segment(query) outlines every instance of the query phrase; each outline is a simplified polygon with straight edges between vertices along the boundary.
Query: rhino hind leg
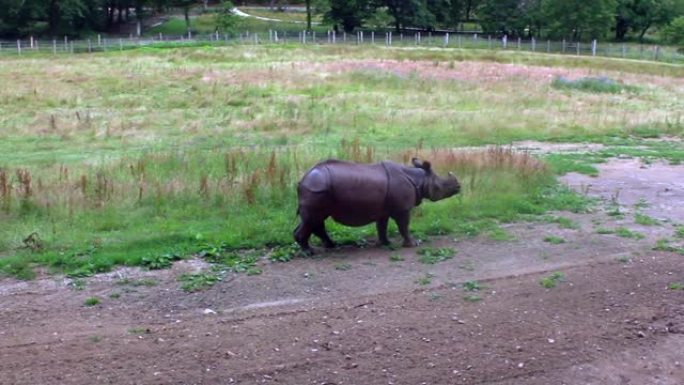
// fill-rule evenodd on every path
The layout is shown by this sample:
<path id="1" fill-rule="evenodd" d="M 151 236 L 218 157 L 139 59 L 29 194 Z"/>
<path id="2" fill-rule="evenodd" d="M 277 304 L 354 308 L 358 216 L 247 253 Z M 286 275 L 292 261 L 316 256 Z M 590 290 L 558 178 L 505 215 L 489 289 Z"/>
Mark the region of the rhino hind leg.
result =
<path id="1" fill-rule="evenodd" d="M 409 229 L 410 217 L 410 211 L 408 211 L 392 216 L 397 225 L 400 233 L 404 240 L 403 243 L 403 247 L 415 247 L 417 244 L 411 236 Z"/>
<path id="2" fill-rule="evenodd" d="M 336 247 L 334 242 L 329 236 L 325 227 L 325 222 L 323 222 L 313 228 L 313 232 L 316 236 L 320 238 L 325 248 L 332 248 Z"/>
<path id="3" fill-rule="evenodd" d="M 300 214 L 301 221 L 294 232 L 294 238 L 304 252 L 311 254 L 313 253 L 309 244 L 309 239 L 312 233 L 313 234 L 320 238 L 326 248 L 331 248 L 335 246 L 334 243 L 327 233 L 325 226 L 325 216 L 317 214 L 310 214 L 310 211 L 306 209 L 301 209 Z"/>
<path id="4" fill-rule="evenodd" d="M 305 253 L 312 254 L 312 251 L 309 245 L 308 241 L 312 232 L 312 228 L 309 225 L 302 221 L 296 228 L 294 231 L 294 237 L 296 241 L 300 247 Z"/>
<path id="5" fill-rule="evenodd" d="M 389 218 L 387 216 L 386 218 L 382 218 L 377 221 L 376 222 L 376 227 L 378 235 L 378 244 L 382 246 L 386 246 L 390 244 L 390 243 L 387 236 L 387 231 Z"/>

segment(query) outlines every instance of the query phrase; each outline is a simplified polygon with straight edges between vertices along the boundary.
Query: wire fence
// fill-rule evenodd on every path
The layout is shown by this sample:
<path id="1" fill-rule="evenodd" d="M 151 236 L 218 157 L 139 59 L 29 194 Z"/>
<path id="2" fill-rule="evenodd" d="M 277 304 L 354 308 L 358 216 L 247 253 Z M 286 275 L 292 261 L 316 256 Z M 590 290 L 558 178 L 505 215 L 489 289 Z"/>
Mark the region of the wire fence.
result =
<path id="1" fill-rule="evenodd" d="M 264 32 L 246 32 L 234 34 L 190 34 L 180 36 L 169 36 L 161 34 L 149 37 L 112 38 L 99 35 L 95 38 L 72 40 L 67 37 L 49 40 L 32 38 L 15 40 L 0 40 L 0 56 L 15 55 L 25 55 L 39 53 L 56 55 L 65 54 L 78 54 L 133 49 L 144 46 L 160 47 L 171 46 L 214 45 L 218 46 L 239 44 L 244 45 L 274 44 L 349 45 L 391 46 L 410 47 L 432 47 L 521 51 L 562 54 L 581 56 L 597 56 L 644 60 L 682 64 L 684 60 L 684 52 L 675 48 L 656 45 L 628 44 L 594 41 L 589 42 L 571 41 L 558 41 L 487 36 L 479 34 L 428 33 L 420 32 L 397 33 L 393 32 L 359 31 L 352 34 L 330 31 L 323 33 L 312 31 L 297 32 L 271 30 Z"/>

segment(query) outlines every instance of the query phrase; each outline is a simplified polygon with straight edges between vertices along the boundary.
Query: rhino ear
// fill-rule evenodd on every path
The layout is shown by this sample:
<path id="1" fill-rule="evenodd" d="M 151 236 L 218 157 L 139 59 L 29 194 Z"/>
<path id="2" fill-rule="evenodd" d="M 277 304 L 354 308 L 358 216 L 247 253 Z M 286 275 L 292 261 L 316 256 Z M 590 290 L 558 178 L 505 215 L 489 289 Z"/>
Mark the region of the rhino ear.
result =
<path id="1" fill-rule="evenodd" d="M 422 162 L 417 158 L 413 157 L 411 163 L 412 161 L 413 166 L 417 168 L 423 168 L 423 162 Z"/>
<path id="2" fill-rule="evenodd" d="M 428 175 L 432 173 L 431 167 L 431 163 L 428 161 L 424 161 L 421 168 L 423 168 L 426 172 Z"/>

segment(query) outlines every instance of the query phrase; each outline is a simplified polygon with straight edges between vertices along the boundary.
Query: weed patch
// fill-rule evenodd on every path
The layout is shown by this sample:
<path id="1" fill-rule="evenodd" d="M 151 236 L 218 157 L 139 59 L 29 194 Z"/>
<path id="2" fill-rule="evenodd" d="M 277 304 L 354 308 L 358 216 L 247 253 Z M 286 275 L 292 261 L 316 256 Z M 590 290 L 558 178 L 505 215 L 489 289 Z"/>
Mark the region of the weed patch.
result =
<path id="1" fill-rule="evenodd" d="M 656 219 L 646 215 L 640 213 L 636 213 L 635 216 L 635 223 L 642 225 L 651 226 L 661 224 L 659 223 L 661 222 Z"/>
<path id="2" fill-rule="evenodd" d="M 430 273 L 426 273 L 425 275 L 419 278 L 414 282 L 417 284 L 422 286 L 429 285 L 431 282 L 432 284 L 432 279 L 434 276 L 434 275 Z"/>
<path id="3" fill-rule="evenodd" d="M 684 255 L 684 246 L 680 246 L 680 247 L 672 245 L 668 239 L 660 239 L 658 240 L 657 240 L 656 244 L 653 248 L 653 250 L 660 251 L 664 251 L 677 253 L 681 255 Z"/>
<path id="4" fill-rule="evenodd" d="M 206 290 L 222 280 L 223 278 L 220 273 L 214 272 L 207 272 L 203 273 L 199 273 L 185 274 L 181 275 L 178 279 L 181 283 L 181 290 L 188 292 L 194 292 Z"/>
<path id="5" fill-rule="evenodd" d="M 426 264 L 434 264 L 451 259 L 456 254 L 456 250 L 450 247 L 438 248 L 427 247 L 418 250 L 417 254 L 419 255 L 419 262 Z"/>
<path id="6" fill-rule="evenodd" d="M 548 289 L 553 288 L 555 288 L 559 282 L 562 282 L 565 278 L 564 274 L 560 272 L 555 272 L 550 275 L 546 277 L 543 277 L 539 282 L 541 286 Z"/>
<path id="7" fill-rule="evenodd" d="M 565 243 L 566 242 L 565 239 L 555 236 L 548 236 L 543 239 L 544 243 L 545 242 L 556 245 L 559 244 Z"/>
<path id="8" fill-rule="evenodd" d="M 675 233 L 675 237 L 680 238 L 684 238 L 684 226 L 680 226 L 676 228 Z"/>
<path id="9" fill-rule="evenodd" d="M 624 227 L 619 227 L 615 230 L 615 234 L 623 238 L 629 238 L 639 240 L 645 238 L 645 235 L 641 233 L 634 231 L 632 231 Z"/>
<path id="10" fill-rule="evenodd" d="M 482 298 L 478 295 L 473 294 L 470 294 L 463 296 L 463 298 L 466 302 L 478 302 L 482 300 Z"/>
<path id="11" fill-rule="evenodd" d="M 615 232 L 615 230 L 607 228 L 601 227 L 600 227 L 595 230 L 595 232 L 598 234 L 614 234 Z"/>
<path id="12" fill-rule="evenodd" d="M 668 285 L 668 289 L 673 290 L 684 290 L 684 284 L 677 282 L 673 282 Z"/>
<path id="13" fill-rule="evenodd" d="M 475 281 L 468 281 L 463 283 L 463 289 L 467 291 L 479 291 L 483 289 L 482 285 L 479 282 Z"/>

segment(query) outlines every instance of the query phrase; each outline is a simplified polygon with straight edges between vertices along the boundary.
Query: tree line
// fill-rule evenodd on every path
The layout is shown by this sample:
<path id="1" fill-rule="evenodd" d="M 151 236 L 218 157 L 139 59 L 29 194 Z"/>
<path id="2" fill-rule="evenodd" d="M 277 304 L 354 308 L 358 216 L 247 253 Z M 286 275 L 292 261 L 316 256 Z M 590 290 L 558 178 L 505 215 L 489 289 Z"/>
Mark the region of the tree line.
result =
<path id="1" fill-rule="evenodd" d="M 303 0 L 308 13 L 318 13 L 335 29 L 350 32 L 360 28 L 392 29 L 399 31 L 410 29 L 465 31 L 476 28 L 486 34 L 559 39 L 585 40 L 611 37 L 618 41 L 633 38 L 643 40 L 649 30 L 655 27 L 671 32 L 669 36 L 675 36 L 684 21 L 684 0 L 416 0 Z M 18 37 L 32 34 L 57 36 L 78 34 L 89 31 L 116 32 L 118 27 L 141 21 L 153 14 L 166 12 L 171 8 L 180 8 L 188 22 L 191 7 L 208 7 L 209 0 L 0 0 L 0 37 Z M 274 6 L 277 1 L 281 3 L 288 0 L 262 0 L 261 4 Z"/>
<path id="2" fill-rule="evenodd" d="M 84 32 L 99 32 L 116 31 L 118 27 L 136 22 L 141 22 L 152 14 L 166 12 L 169 8 L 176 7 L 184 10 L 185 16 L 189 19 L 189 9 L 199 4 L 207 5 L 209 1 L 185 0 L 0 0 L 0 37 L 19 37 L 29 35 L 39 34 L 55 36 L 68 35 L 74 36 Z"/>
<path id="3" fill-rule="evenodd" d="M 324 0 L 317 6 L 322 8 L 326 19 L 348 32 L 365 25 L 383 23 L 391 25 L 398 31 L 408 28 L 458 30 L 462 31 L 477 24 L 484 33 L 495 35 L 507 35 L 513 37 L 528 37 L 582 40 L 611 37 L 617 40 L 624 40 L 632 35 L 642 41 L 651 27 L 664 27 L 680 16 L 684 15 L 684 0 L 472 0 Z"/>

